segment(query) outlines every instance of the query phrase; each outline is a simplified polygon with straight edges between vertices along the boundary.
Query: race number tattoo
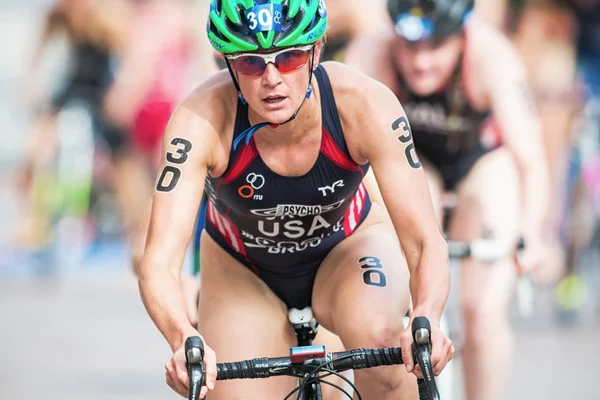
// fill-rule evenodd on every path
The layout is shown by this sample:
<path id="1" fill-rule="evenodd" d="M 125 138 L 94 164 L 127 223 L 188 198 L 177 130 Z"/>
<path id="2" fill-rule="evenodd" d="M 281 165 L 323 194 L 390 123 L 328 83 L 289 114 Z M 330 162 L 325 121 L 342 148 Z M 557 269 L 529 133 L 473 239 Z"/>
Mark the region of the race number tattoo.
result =
<path id="1" fill-rule="evenodd" d="M 412 133 L 407 119 L 404 115 L 392 122 L 392 131 L 397 132 L 401 127 L 404 133 L 400 135 L 396 138 L 402 143 L 408 143 L 412 141 Z"/>
<path id="2" fill-rule="evenodd" d="M 171 145 L 174 145 L 177 149 L 176 153 L 179 157 L 175 158 L 173 153 L 167 151 L 166 157 L 166 161 L 177 164 L 183 164 L 187 161 L 188 155 L 192 148 L 191 142 L 185 139 L 181 138 L 175 138 L 171 141 Z M 184 148 L 180 148 L 180 144 L 182 147 Z"/>
<path id="3" fill-rule="evenodd" d="M 157 184 L 156 189 L 159 192 L 171 192 L 176 186 L 181 176 L 181 171 L 177 168 L 168 164 L 163 170 Z"/>
<path id="4" fill-rule="evenodd" d="M 387 280 L 385 275 L 383 271 L 382 272 L 383 266 L 379 258 L 371 256 L 363 257 L 358 260 L 359 268 L 366 269 L 362 274 L 363 282 L 367 285 L 381 287 L 387 287 Z"/>
<path id="5" fill-rule="evenodd" d="M 421 164 L 417 156 L 414 144 L 412 138 L 412 133 L 407 119 L 404 115 L 392 122 L 391 127 L 393 132 L 395 132 L 402 128 L 402 133 L 397 137 L 398 141 L 404 144 L 409 144 L 405 149 L 405 155 L 409 164 L 413 169 L 417 169 L 421 168 Z"/>
<path id="6" fill-rule="evenodd" d="M 166 165 L 162 172 L 155 189 L 160 192 L 170 192 L 174 190 L 181 176 L 181 169 L 171 165 Z M 182 138 L 175 138 L 169 143 L 177 148 L 175 152 L 166 152 L 166 161 L 175 164 L 182 164 L 186 162 L 188 158 L 188 154 L 192 148 L 191 142 Z"/>

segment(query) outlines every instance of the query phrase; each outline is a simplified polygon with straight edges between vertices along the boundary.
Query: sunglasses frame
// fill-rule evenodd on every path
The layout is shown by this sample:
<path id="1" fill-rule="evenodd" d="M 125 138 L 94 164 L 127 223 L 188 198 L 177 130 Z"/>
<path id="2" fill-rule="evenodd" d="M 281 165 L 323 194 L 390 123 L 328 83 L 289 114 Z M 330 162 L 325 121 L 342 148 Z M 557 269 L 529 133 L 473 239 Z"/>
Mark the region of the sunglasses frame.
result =
<path id="1" fill-rule="evenodd" d="M 264 53 L 250 52 L 246 53 L 228 54 L 224 57 L 229 60 L 234 60 L 246 56 L 258 57 L 262 58 L 265 63 L 265 68 L 270 63 L 275 65 L 276 57 L 281 54 L 285 53 L 289 51 L 294 51 L 298 50 L 303 51 L 308 51 L 315 47 L 314 42 L 313 44 L 301 46 L 285 48 L 276 52 L 270 53 Z"/>

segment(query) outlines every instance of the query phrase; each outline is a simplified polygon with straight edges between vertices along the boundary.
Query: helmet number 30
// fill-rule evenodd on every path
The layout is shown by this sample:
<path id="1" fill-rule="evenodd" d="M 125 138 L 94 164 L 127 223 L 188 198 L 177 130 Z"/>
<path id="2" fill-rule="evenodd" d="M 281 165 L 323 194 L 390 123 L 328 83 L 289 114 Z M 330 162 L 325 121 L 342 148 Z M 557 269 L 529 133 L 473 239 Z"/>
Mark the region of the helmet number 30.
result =
<path id="1" fill-rule="evenodd" d="M 281 20 L 281 5 L 265 4 L 264 5 L 252 7 L 246 11 L 246 16 L 248 27 L 253 34 L 261 31 L 280 30 Z"/>
<path id="2" fill-rule="evenodd" d="M 257 28 L 259 21 L 260 25 L 265 27 L 271 25 L 272 17 L 271 11 L 264 8 L 258 11 L 258 21 L 257 18 L 257 14 L 253 12 L 249 12 L 247 15 L 250 23 L 249 27 L 251 31 Z"/>

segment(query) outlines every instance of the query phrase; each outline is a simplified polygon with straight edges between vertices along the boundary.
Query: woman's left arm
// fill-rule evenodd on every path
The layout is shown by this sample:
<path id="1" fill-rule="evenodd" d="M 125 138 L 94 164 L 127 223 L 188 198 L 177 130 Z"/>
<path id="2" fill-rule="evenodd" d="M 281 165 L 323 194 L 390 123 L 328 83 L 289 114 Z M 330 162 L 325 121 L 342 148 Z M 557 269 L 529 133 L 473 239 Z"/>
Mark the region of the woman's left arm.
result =
<path id="1" fill-rule="evenodd" d="M 415 152 L 409 123 L 401 105 L 393 93 L 384 85 L 361 74 L 353 73 L 350 81 L 354 82 L 354 87 L 359 88 L 351 97 L 351 109 L 356 111 L 344 119 L 345 125 L 350 127 L 354 154 L 370 162 L 384 201 L 405 254 L 410 274 L 410 288 L 414 310 L 413 316 L 427 316 L 434 327 L 432 361 L 435 370 L 439 373 L 447 361 L 446 354 L 442 355 L 442 350 L 449 340 L 439 330 L 439 323 L 448 295 L 450 284 L 448 248 L 438 225 L 425 175 Z M 402 340 L 402 347 L 410 353 L 411 334 L 408 329 Z M 405 357 L 408 371 L 412 371 L 411 364 Z"/>

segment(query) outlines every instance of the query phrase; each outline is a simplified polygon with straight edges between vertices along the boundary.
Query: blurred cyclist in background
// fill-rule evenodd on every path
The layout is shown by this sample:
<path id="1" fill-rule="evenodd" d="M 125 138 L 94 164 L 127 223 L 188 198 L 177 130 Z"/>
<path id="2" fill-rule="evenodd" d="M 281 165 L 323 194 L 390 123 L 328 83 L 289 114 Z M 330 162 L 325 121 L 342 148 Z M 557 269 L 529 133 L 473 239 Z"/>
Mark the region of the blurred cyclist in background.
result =
<path id="1" fill-rule="evenodd" d="M 530 98 L 522 63 L 510 42 L 499 31 L 472 15 L 473 0 L 388 0 L 388 10 L 394 23 L 380 33 L 359 38 L 346 50 L 346 61 L 387 85 L 399 98 L 411 122 L 416 150 L 427 173 L 431 191 L 441 224 L 443 192 L 455 192 L 457 197 L 455 209 L 447 229 L 450 237 L 457 240 L 471 240 L 489 235 L 512 244 L 522 234 L 527 245 L 522 264 L 527 270 L 539 266 L 544 249 L 544 228 L 548 199 L 548 180 L 539 123 Z M 506 378 L 511 357 L 512 334 L 508 319 L 508 306 L 516 271 L 513 260 L 507 260 L 485 267 L 473 260 L 461 263 L 461 302 L 465 326 L 464 369 L 466 396 L 468 400 L 497 399 Z"/>
<path id="2" fill-rule="evenodd" d="M 106 91 L 112 80 L 111 57 L 120 47 L 123 27 L 122 10 L 116 1 L 106 1 L 101 9 L 98 3 L 92 0 L 59 0 L 50 8 L 44 20 L 39 43 L 36 47 L 30 72 L 25 74 L 27 81 L 27 96 L 35 113 L 33 128 L 28 138 L 23 164 L 17 175 L 21 192 L 24 197 L 24 210 L 20 225 L 17 229 L 18 242 L 29 246 L 38 247 L 43 241 L 48 228 L 48 215 L 36 205 L 34 182 L 37 171 L 44 170 L 56 155 L 57 141 L 56 119 L 59 111 L 71 100 L 78 99 L 85 101 L 92 110 L 96 131 L 110 148 L 112 154 L 117 158 L 123 151 L 125 140 L 122 131 L 118 129 L 106 119 L 101 110 L 101 104 Z M 61 90 L 49 100 L 46 97 L 47 90 L 40 80 L 41 59 L 48 45 L 60 37 L 66 38 L 71 51 L 70 67 L 66 81 Z"/>
<path id="3" fill-rule="evenodd" d="M 515 41 L 525 61 L 541 117 L 548 158 L 553 178 L 552 185 L 552 211 L 553 233 L 560 234 L 564 255 L 555 257 L 557 265 L 550 270 L 554 273 L 541 277 L 545 281 L 552 283 L 566 271 L 566 276 L 558 286 L 557 295 L 557 305 L 562 314 L 571 314 L 581 307 L 585 300 L 584 284 L 576 272 L 582 250 L 587 247 L 598 224 L 600 189 L 600 0 L 568 0 L 556 1 L 548 0 L 529 3 L 525 9 L 515 34 Z"/>
<path id="4" fill-rule="evenodd" d="M 549 167 L 551 198 L 550 204 L 549 231 L 555 236 L 554 256 L 550 258 L 546 268 L 537 277 L 538 283 L 556 283 L 564 266 L 564 251 L 558 237 L 560 221 L 563 219 L 566 199 L 568 165 L 573 139 L 573 127 L 577 114 L 582 106 L 581 96 L 576 89 L 575 20 L 567 13 L 565 8 L 549 2 L 537 2 L 526 6 L 514 32 L 513 38 L 528 73 L 528 79 L 540 118 L 547 161 Z"/>

